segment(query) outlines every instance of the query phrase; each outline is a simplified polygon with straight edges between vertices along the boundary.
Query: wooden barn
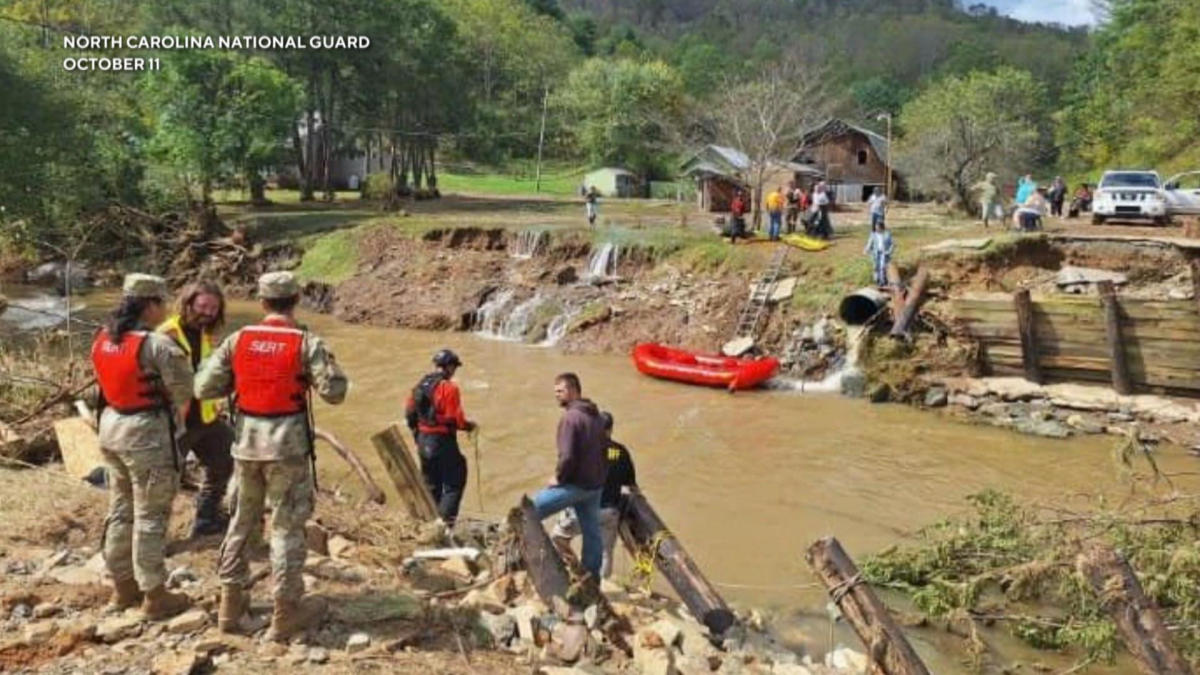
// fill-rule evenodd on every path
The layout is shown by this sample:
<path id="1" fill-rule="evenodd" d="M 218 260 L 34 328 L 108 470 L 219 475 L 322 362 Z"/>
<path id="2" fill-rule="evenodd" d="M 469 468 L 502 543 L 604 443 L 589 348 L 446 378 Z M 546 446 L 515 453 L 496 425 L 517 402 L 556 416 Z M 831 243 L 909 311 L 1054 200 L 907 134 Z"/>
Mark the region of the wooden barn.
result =
<path id="1" fill-rule="evenodd" d="M 887 181 L 888 140 L 880 134 L 838 119 L 832 119 L 808 132 L 803 137 L 801 149 L 794 158 L 795 162 L 815 168 L 823 173 L 836 194 L 835 201 L 839 203 L 853 203 L 865 201 L 875 188 L 884 188 Z M 901 177 L 893 171 L 893 193 L 897 192 Z"/>
<path id="2" fill-rule="evenodd" d="M 736 189 L 752 190 L 751 159 L 744 153 L 736 149 L 717 145 L 707 145 L 680 166 L 682 174 L 696 181 L 697 207 L 706 212 L 728 212 Z M 772 161 L 763 176 L 763 193 L 792 181 L 806 189 L 824 176 L 815 167 L 784 161 Z"/>

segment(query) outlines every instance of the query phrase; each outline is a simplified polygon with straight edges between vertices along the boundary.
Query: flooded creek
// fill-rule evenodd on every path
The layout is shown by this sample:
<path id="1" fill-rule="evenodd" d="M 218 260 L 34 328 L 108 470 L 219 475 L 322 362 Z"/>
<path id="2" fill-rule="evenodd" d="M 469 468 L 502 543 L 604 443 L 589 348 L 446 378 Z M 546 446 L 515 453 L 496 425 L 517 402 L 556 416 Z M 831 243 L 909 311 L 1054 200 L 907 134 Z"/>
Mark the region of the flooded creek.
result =
<path id="1" fill-rule="evenodd" d="M 481 425 L 478 465 L 466 435 L 459 437 L 472 471 L 463 505 L 465 515 L 502 516 L 522 495 L 543 487 L 555 467 L 554 431 L 560 412 L 551 393 L 553 376 L 566 370 L 580 374 L 586 395 L 616 417 L 614 437 L 631 448 L 641 486 L 667 524 L 732 605 L 769 609 L 784 640 L 822 653 L 828 647 L 827 595 L 813 586 L 802 553 L 814 538 L 835 534 L 853 556 L 862 556 L 903 541 L 919 527 L 968 509 L 963 497 L 990 487 L 1024 498 L 1069 503 L 1080 494 L 1122 490 L 1112 458 L 1113 437 L 1095 436 L 1058 441 L 1022 436 L 1002 429 L 972 425 L 898 405 L 874 405 L 833 395 L 802 395 L 792 392 L 725 392 L 654 380 L 638 374 L 627 356 L 572 354 L 458 333 L 436 333 L 350 325 L 327 316 L 304 313 L 301 319 L 327 340 L 353 382 L 344 406 L 317 404 L 316 421 L 356 451 L 388 493 L 394 495 L 368 438 L 387 425 L 401 420 L 407 392 L 430 367 L 430 355 L 440 347 L 454 348 L 466 364 L 457 374 L 467 415 Z M 950 646 L 955 642 L 939 630 L 909 632 L 935 672 L 964 672 Z M 323 487 L 360 493 L 354 474 L 326 448 L 318 448 Z M 1009 660 L 1038 661 L 1065 669 L 1072 659 L 1022 648 L 998 631 L 991 637 Z M 1185 471 L 1194 461 L 1178 448 L 1164 448 L 1158 460 L 1164 472 Z M 252 302 L 234 302 L 230 322 L 235 326 L 250 322 L 258 312 Z M 838 627 L 834 641 L 861 648 L 847 629 Z M 108 302 L 96 295 L 87 299 L 90 307 L 108 307 Z M 628 572 L 630 562 L 620 554 L 616 574 Z M 1121 666 L 1088 672 L 1125 672 Z M 482 493 L 477 493 L 475 471 L 481 476 Z"/>

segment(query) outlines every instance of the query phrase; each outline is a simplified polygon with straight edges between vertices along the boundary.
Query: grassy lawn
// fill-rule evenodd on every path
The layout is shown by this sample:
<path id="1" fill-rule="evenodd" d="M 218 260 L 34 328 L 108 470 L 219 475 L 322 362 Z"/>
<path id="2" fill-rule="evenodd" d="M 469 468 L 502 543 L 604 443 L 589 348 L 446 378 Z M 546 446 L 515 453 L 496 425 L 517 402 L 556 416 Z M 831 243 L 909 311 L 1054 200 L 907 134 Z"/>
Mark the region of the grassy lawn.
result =
<path id="1" fill-rule="evenodd" d="M 438 175 L 438 188 L 443 193 L 478 194 L 510 196 L 549 197 L 577 197 L 580 183 L 586 172 L 584 168 L 562 165 L 543 165 L 542 176 L 539 191 L 533 167 L 523 167 L 519 170 L 504 171 L 488 168 L 471 169 L 457 166 L 452 169 L 442 169 Z"/>

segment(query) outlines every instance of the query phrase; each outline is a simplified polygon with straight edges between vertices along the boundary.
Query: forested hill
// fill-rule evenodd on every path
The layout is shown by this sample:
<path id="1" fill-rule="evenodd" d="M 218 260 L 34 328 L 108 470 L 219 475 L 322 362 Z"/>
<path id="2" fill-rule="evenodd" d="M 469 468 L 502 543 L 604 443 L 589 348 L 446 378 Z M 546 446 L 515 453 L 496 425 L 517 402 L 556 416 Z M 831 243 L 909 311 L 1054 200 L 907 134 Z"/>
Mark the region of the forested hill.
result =
<path id="1" fill-rule="evenodd" d="M 896 110 L 927 81 L 942 75 L 994 69 L 1005 64 L 1029 72 L 1045 85 L 1052 107 L 1069 78 L 1076 58 L 1087 46 L 1086 30 L 1028 24 L 998 15 L 993 8 L 980 4 L 965 6 L 954 0 L 562 0 L 561 11 L 584 52 L 601 56 L 652 52 L 678 67 L 692 96 L 710 95 L 724 75 L 771 61 L 785 50 L 796 48 L 828 68 L 830 77 L 843 84 L 859 108 Z M 545 12 L 555 12 L 554 0 L 528 0 Z"/>

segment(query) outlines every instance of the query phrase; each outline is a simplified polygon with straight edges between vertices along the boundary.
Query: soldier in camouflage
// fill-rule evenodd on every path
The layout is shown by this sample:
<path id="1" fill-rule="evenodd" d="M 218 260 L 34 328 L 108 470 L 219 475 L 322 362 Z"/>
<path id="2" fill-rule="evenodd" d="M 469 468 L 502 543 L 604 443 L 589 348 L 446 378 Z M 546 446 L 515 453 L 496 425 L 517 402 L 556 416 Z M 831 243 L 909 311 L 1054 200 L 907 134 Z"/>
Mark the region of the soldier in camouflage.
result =
<path id="1" fill-rule="evenodd" d="M 111 606 L 122 609 L 141 605 L 144 615 L 153 620 L 167 618 L 184 610 L 191 604 L 185 595 L 166 592 L 165 547 L 171 504 L 177 488 L 179 467 L 174 438 L 175 426 L 180 420 L 180 404 L 191 399 L 192 373 L 184 354 L 168 337 L 152 332 L 166 315 L 167 288 L 162 278 L 132 273 L 125 278 L 121 302 L 94 340 L 91 354 L 101 395 L 99 439 L 109 476 L 110 504 L 104 531 L 104 556 L 115 587 Z"/>
<path id="2" fill-rule="evenodd" d="M 310 387 L 328 404 L 342 403 L 348 388 L 348 380 L 321 339 L 297 324 L 293 315 L 300 291 L 293 275 L 284 271 L 262 275 L 257 290 L 267 316 L 258 324 L 241 329 L 227 338 L 197 372 L 194 393 L 199 400 L 236 394 L 237 440 L 233 447 L 237 496 L 234 516 L 221 548 L 219 571 L 222 589 L 218 628 L 226 632 L 237 632 L 250 600 L 244 588 L 248 579 L 247 542 L 261 525 L 265 504 L 271 504 L 270 543 L 274 601 L 274 613 L 268 639 L 283 642 L 318 620 L 324 612 L 324 602 L 317 598 L 305 598 L 302 570 L 306 555 L 305 524 L 313 511 L 314 485 L 308 394 Z"/>

